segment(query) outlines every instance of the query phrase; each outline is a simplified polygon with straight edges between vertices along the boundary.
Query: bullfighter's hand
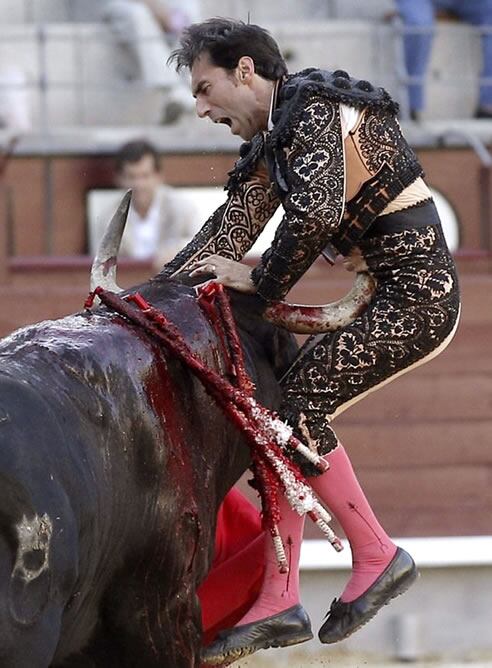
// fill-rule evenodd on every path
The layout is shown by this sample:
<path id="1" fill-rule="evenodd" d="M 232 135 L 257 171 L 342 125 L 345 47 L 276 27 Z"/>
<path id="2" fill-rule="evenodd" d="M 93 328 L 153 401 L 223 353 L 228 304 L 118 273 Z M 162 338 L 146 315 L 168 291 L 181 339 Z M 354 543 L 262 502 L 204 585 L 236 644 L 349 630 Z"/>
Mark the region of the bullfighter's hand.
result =
<path id="1" fill-rule="evenodd" d="M 190 276 L 197 276 L 213 274 L 216 276 L 215 281 L 238 291 L 251 294 L 256 292 L 256 288 L 251 278 L 251 268 L 247 265 L 228 259 L 218 255 L 211 255 L 196 262 L 193 266 Z"/>

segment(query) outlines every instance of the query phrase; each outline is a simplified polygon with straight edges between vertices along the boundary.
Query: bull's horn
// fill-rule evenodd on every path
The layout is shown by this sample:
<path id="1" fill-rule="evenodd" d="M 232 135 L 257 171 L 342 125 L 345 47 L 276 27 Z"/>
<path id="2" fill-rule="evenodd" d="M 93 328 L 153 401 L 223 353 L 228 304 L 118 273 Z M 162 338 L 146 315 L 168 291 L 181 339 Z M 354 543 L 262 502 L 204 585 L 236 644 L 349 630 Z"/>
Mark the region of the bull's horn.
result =
<path id="1" fill-rule="evenodd" d="M 351 323 L 363 312 L 371 300 L 375 289 L 375 283 L 371 276 L 365 272 L 357 273 L 354 284 L 350 292 L 340 300 L 326 305 L 312 306 L 276 302 L 267 307 L 264 317 L 274 324 L 294 333 L 311 334 L 334 331 Z"/>
<path id="2" fill-rule="evenodd" d="M 117 256 L 127 219 L 131 199 L 132 191 L 128 190 L 123 197 L 105 232 L 98 249 L 92 265 L 90 283 L 90 289 L 93 290 L 98 286 L 114 292 L 120 292 L 123 290 L 116 284 L 117 260 Z"/>

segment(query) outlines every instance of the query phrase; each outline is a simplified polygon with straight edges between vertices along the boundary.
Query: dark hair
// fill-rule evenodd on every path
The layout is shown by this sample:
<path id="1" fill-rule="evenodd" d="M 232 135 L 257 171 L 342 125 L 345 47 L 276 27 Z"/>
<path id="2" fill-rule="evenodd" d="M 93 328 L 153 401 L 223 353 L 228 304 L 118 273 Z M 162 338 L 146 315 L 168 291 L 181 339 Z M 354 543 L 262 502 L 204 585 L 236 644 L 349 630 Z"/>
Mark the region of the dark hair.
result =
<path id="1" fill-rule="evenodd" d="M 192 24 L 185 29 L 180 40 L 180 47 L 171 53 L 167 63 L 176 62 L 176 70 L 180 71 L 184 67 L 191 69 L 195 61 L 202 53 L 207 52 L 213 65 L 230 70 L 236 69 L 239 59 L 243 56 L 248 56 L 252 58 L 255 64 L 256 72 L 265 79 L 276 80 L 287 74 L 287 67 L 277 44 L 268 31 L 254 24 L 246 24 L 241 21 L 217 17 L 198 23 Z"/>
<path id="2" fill-rule="evenodd" d="M 155 170 L 159 172 L 160 166 L 160 159 L 159 154 L 156 148 L 146 140 L 134 140 L 125 144 L 120 148 L 115 157 L 115 169 L 117 173 L 122 173 L 124 166 L 128 163 L 134 163 L 139 162 L 144 156 L 151 156 L 154 163 Z"/>

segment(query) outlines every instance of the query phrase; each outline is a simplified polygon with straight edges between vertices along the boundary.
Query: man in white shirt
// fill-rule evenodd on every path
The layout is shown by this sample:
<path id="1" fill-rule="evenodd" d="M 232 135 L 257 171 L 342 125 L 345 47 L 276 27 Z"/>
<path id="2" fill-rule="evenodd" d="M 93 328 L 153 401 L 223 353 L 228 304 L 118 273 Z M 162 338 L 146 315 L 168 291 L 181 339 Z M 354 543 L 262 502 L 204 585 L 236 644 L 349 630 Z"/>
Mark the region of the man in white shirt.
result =
<path id="1" fill-rule="evenodd" d="M 150 143 L 144 140 L 135 140 L 124 145 L 119 151 L 116 157 L 116 184 L 120 189 L 132 189 L 132 199 L 126 228 L 121 244 L 120 255 L 136 259 L 151 260 L 156 268 L 161 268 L 164 263 L 168 261 L 191 239 L 197 228 L 198 213 L 192 201 L 184 196 L 177 189 L 163 183 L 158 152 Z M 92 253 L 96 249 L 108 220 L 116 208 L 119 194 L 115 198 L 115 203 L 107 214 L 97 218 L 91 234 L 90 245 Z"/>

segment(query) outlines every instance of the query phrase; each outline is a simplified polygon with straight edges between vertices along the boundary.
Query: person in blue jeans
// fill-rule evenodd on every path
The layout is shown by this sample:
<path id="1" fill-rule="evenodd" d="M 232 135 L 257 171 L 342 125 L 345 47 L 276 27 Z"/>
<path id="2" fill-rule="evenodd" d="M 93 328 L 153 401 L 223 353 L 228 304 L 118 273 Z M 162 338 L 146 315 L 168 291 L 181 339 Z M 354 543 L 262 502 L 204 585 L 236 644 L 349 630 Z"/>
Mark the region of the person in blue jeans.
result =
<path id="1" fill-rule="evenodd" d="M 474 25 L 480 28 L 487 26 L 492 27 L 492 0 L 394 0 L 405 27 L 416 30 L 405 35 L 404 40 L 405 63 L 408 75 L 417 79 L 409 84 L 409 101 L 410 115 L 416 121 L 424 107 L 424 100 L 423 79 L 428 65 L 431 52 L 436 11 L 445 11 L 451 13 L 464 22 Z M 475 115 L 478 118 L 492 118 L 492 84 L 484 82 L 480 87 L 479 99 Z M 483 32 L 482 38 L 482 54 L 483 64 L 481 76 L 483 80 L 492 78 L 492 33 Z"/>

